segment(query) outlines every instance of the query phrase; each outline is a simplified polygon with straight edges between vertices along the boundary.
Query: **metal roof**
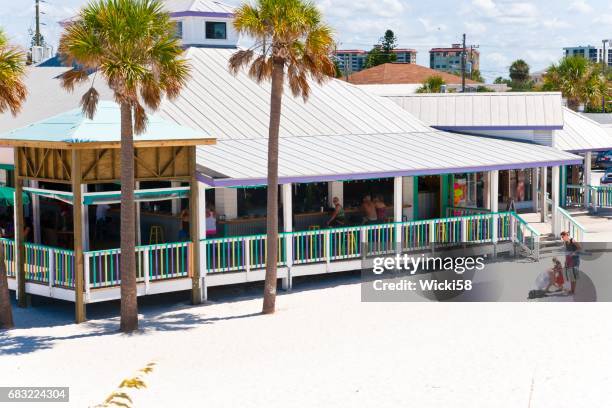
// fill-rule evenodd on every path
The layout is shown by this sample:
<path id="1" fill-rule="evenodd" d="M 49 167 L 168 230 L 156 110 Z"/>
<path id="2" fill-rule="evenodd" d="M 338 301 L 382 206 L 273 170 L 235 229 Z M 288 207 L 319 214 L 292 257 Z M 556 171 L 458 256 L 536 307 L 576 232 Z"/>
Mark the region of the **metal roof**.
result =
<path id="1" fill-rule="evenodd" d="M 444 130 L 458 130 L 462 131 L 475 130 L 548 130 L 561 129 L 563 125 L 563 119 L 561 97 L 560 93 L 529 92 L 519 93 L 456 93 L 434 94 L 408 94 L 401 96 L 391 93 L 387 97 L 429 125 Z"/>
<path id="2" fill-rule="evenodd" d="M 559 149 L 566 151 L 577 152 L 593 151 L 612 150 L 612 129 L 605 128 L 600 124 L 592 120 L 585 116 L 564 107 L 563 109 L 564 121 L 564 126 L 562 130 L 555 131 L 554 142 L 554 146 Z"/>
<path id="3" fill-rule="evenodd" d="M 14 117 L 8 111 L 0 115 L 0 134 L 28 125 L 73 109 L 78 108 L 82 96 L 92 84 L 86 83 L 78 85 L 72 93 L 62 89 L 59 76 L 71 68 L 67 67 L 29 67 L 26 71 L 25 82 L 28 88 L 28 95 L 20 113 Z M 100 99 L 110 100 L 114 95 L 99 79 L 95 85 L 100 95 Z"/>
<path id="4" fill-rule="evenodd" d="M 218 15 L 226 17 L 231 17 L 234 12 L 234 7 L 217 1 L 205 0 L 164 0 L 164 8 L 174 17 L 182 15 L 187 16 L 187 15 L 200 16 L 213 16 Z"/>
<path id="5" fill-rule="evenodd" d="M 598 123 L 605 127 L 612 127 L 612 113 L 582 113 L 580 114 Z"/>
<path id="6" fill-rule="evenodd" d="M 190 48 L 187 55 L 191 60 L 191 78 L 176 101 L 164 101 L 160 107 L 159 114 L 178 123 L 199 129 L 220 139 L 246 139 L 268 137 L 270 90 L 270 83 L 258 84 L 243 72 L 234 77 L 228 70 L 228 59 L 237 50 L 202 48 Z M 280 137 L 359 134 L 399 133 L 406 132 L 426 132 L 432 129 L 393 103 L 339 80 L 333 79 L 322 86 L 311 83 L 312 90 L 307 104 L 300 98 L 293 98 L 287 86 L 283 99 Z"/>
<path id="7" fill-rule="evenodd" d="M 461 135 L 432 130 L 427 132 L 331 135 L 300 137 L 285 137 L 280 140 L 279 153 L 279 175 L 281 183 L 326 181 L 470 172 L 504 169 L 517 169 L 581 163 L 582 159 L 578 156 L 543 146 L 483 137 Z M 258 185 L 266 183 L 267 165 L 267 138 L 237 140 L 219 140 L 216 145 L 198 149 L 198 161 L 201 180 L 209 185 L 218 187 Z"/>
<path id="8" fill-rule="evenodd" d="M 87 118 L 80 108 L 71 110 L 58 115 L 0 135 L 0 144 L 8 140 L 17 141 L 29 141 L 75 143 L 119 142 L 121 133 L 121 118 L 120 107 L 117 103 L 110 101 L 99 101 L 97 110 L 93 119 Z M 200 130 L 196 130 L 178 125 L 154 115 L 148 115 L 147 127 L 143 134 L 134 135 L 134 142 L 151 141 L 165 141 L 169 139 L 178 140 L 211 139 Z"/>

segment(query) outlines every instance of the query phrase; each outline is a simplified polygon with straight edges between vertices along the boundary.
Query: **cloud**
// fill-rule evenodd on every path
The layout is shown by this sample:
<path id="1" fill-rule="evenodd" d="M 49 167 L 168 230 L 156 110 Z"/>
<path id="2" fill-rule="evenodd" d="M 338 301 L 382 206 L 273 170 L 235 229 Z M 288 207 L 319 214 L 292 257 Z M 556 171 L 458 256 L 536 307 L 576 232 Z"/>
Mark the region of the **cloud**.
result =
<path id="1" fill-rule="evenodd" d="M 602 14 L 595 18 L 595 22 L 601 23 L 604 24 L 612 24 L 612 14 Z"/>
<path id="2" fill-rule="evenodd" d="M 554 18 L 550 19 L 546 19 L 542 21 L 542 25 L 546 28 L 551 29 L 558 29 L 569 28 L 573 26 L 567 22 L 554 17 Z"/>
<path id="3" fill-rule="evenodd" d="M 472 21 L 467 21 L 463 24 L 467 32 L 467 34 L 472 35 L 479 35 L 484 33 L 488 30 L 486 24 L 480 22 Z"/>
<path id="4" fill-rule="evenodd" d="M 526 2 L 502 1 L 495 2 L 492 0 L 472 0 L 472 5 L 478 13 L 489 19 L 501 24 L 530 23 L 534 23 L 540 14 L 537 8 L 534 4 Z"/>
<path id="5" fill-rule="evenodd" d="M 570 11 L 576 11 L 580 13 L 587 14 L 592 12 L 593 10 L 592 6 L 591 6 L 584 0 L 574 0 L 570 5 L 568 9 Z"/>
<path id="6" fill-rule="evenodd" d="M 425 31 L 429 33 L 434 32 L 441 31 L 445 31 L 447 30 L 447 26 L 438 22 L 434 22 L 432 23 L 430 19 L 423 17 L 419 17 L 417 20 L 422 24 Z"/>
<path id="7" fill-rule="evenodd" d="M 375 2 L 368 0 L 323 0 L 317 3 L 319 7 L 326 16 L 340 17 L 361 16 L 389 18 L 395 17 L 405 11 L 406 7 L 400 0 L 379 0 Z"/>

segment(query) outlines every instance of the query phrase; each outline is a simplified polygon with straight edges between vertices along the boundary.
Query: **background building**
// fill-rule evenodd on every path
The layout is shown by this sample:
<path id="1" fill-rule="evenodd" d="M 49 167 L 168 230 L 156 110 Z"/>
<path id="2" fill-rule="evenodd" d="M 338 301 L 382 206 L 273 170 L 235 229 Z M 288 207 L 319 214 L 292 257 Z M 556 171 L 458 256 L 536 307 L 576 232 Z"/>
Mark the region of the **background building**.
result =
<path id="1" fill-rule="evenodd" d="M 603 57 L 607 62 L 607 66 L 612 66 L 612 51 L 611 53 L 607 47 L 606 49 L 604 58 L 603 55 L 603 47 L 597 47 L 588 45 L 586 46 L 567 47 L 563 48 L 564 52 L 564 56 L 581 56 L 588 59 L 593 62 L 601 63 Z"/>
<path id="2" fill-rule="evenodd" d="M 453 44 L 451 48 L 434 48 L 430 50 L 430 68 L 432 69 L 449 72 L 461 72 L 461 56 L 463 49 L 461 44 Z M 479 70 L 480 55 L 478 50 L 471 48 L 466 48 L 466 72 L 472 72 L 472 70 Z"/>
<path id="3" fill-rule="evenodd" d="M 368 51 L 354 49 L 356 50 L 338 50 L 334 53 L 336 58 L 342 71 L 350 73 L 358 72 L 364 69 L 368 55 Z M 393 52 L 397 57 L 396 62 L 403 63 L 416 64 L 416 59 L 417 51 L 413 49 L 394 49 Z"/>

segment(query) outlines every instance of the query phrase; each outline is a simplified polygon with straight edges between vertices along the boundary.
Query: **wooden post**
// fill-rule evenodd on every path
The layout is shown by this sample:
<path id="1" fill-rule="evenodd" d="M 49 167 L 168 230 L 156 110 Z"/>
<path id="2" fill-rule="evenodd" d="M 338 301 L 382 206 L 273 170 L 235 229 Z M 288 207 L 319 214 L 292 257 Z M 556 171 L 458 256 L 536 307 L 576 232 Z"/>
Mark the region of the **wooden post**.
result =
<path id="1" fill-rule="evenodd" d="M 189 200 L 190 228 L 190 236 L 193 243 L 192 248 L 192 265 L 193 269 L 192 284 L 192 304 L 202 304 L 202 291 L 200 279 L 200 260 L 199 205 L 199 187 L 196 175 L 196 147 L 190 147 L 191 173 L 191 179 L 190 184 L 191 188 Z"/>
<path id="2" fill-rule="evenodd" d="M 81 152 L 74 148 L 71 153 L 72 162 L 71 175 L 73 198 L 73 222 L 74 244 L 75 297 L 75 323 L 83 323 L 86 319 L 86 315 L 84 299 L 84 266 L 83 243 L 83 210 L 82 212 L 83 201 L 81 185 Z"/>
<path id="3" fill-rule="evenodd" d="M 15 211 L 14 230 L 16 257 L 15 263 L 16 269 L 18 306 L 22 308 L 27 307 L 26 291 L 25 260 L 25 252 L 23 230 L 24 232 L 23 193 L 23 180 L 20 174 L 21 170 L 20 157 L 19 153 L 20 147 L 14 147 L 15 181 L 15 190 L 14 207 Z"/>

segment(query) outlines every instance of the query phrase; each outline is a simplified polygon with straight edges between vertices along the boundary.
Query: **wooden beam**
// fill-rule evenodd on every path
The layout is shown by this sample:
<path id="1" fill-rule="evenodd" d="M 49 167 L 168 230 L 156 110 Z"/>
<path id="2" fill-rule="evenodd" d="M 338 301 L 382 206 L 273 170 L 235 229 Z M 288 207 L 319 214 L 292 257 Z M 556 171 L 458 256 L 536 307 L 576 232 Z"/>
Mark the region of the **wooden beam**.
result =
<path id="1" fill-rule="evenodd" d="M 26 291 L 25 260 L 25 252 L 23 230 L 24 232 L 23 191 L 23 179 L 21 176 L 21 159 L 19 149 L 14 149 L 15 179 L 15 195 L 14 206 L 15 212 L 14 229 L 14 233 L 16 249 L 16 274 L 18 286 L 17 290 L 18 306 L 23 308 L 27 307 Z"/>
<path id="2" fill-rule="evenodd" d="M 86 315 L 84 299 L 84 266 L 83 243 L 83 213 L 81 208 L 83 204 L 81 186 L 81 152 L 77 150 L 72 150 L 72 181 L 73 203 L 73 223 L 74 245 L 75 297 L 75 323 L 83 323 L 86 319 Z"/>
<path id="3" fill-rule="evenodd" d="M 98 165 L 100 160 L 111 150 L 109 149 L 104 149 L 100 150 L 96 150 L 95 153 L 96 158 L 89 168 L 83 173 L 82 178 L 86 180 L 93 169 L 97 168 Z"/>
<path id="4" fill-rule="evenodd" d="M 184 146 L 180 146 L 176 151 L 174 147 L 172 148 L 173 152 L 171 159 L 166 164 L 158 174 L 163 175 L 172 164 L 173 167 L 173 175 L 176 174 L 175 166 L 174 165 L 178 156 L 182 151 L 184 148 Z"/>
<path id="5" fill-rule="evenodd" d="M 139 152 L 136 148 L 135 150 L 135 156 L 134 156 L 136 164 L 140 165 L 142 167 L 157 178 L 160 177 L 160 173 L 158 173 L 154 170 L 149 167 L 145 162 L 145 161 L 138 157 L 137 153 Z M 136 174 L 138 174 L 138 171 L 136 171 Z"/>
<path id="6" fill-rule="evenodd" d="M 189 200 L 190 226 L 190 234 L 192 245 L 192 260 L 191 264 L 193 269 L 192 282 L 192 304 L 200 304 L 202 301 L 202 292 L 200 274 L 200 244 L 199 221 L 199 182 L 196 176 L 195 154 L 196 148 L 192 146 L 189 150 L 189 157 L 191 172 L 191 188 Z"/>

